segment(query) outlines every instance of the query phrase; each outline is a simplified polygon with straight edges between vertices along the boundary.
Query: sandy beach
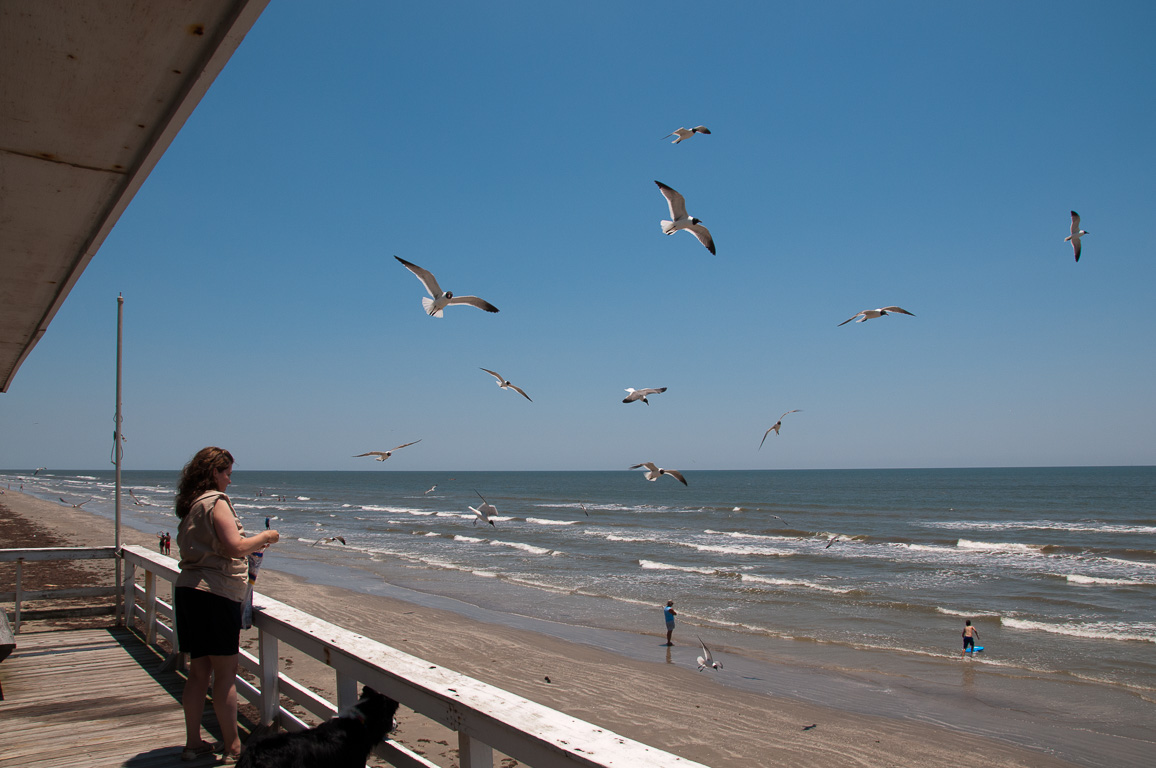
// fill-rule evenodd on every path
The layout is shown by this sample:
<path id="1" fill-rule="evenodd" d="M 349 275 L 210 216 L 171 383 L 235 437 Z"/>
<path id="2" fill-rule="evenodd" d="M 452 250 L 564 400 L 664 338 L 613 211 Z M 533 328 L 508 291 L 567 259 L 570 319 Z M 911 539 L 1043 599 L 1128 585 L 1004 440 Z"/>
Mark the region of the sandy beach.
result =
<path id="1" fill-rule="evenodd" d="M 395 599 L 362 594 L 331 586 L 314 585 L 268 566 L 260 572 L 260 592 L 369 637 L 619 733 L 716 768 L 782 765 L 801 766 L 954 766 L 962 760 L 984 766 L 1068 766 L 1072 763 L 1010 744 L 927 724 L 846 712 L 785 698 L 744 692 L 719 684 L 714 675 L 671 664 L 639 662 L 595 647 L 489 623 Z M 114 536 L 107 520 L 84 511 L 9 491 L 0 496 L 0 547 L 112 545 Z M 402 708 L 397 740 L 447 768 L 456 764 L 453 734 Z M 286 653 L 286 673 L 334 700 L 332 671 L 315 661 Z M 122 528 L 122 542 L 156 548 L 156 534 Z M 10 571 L 0 571 L 0 584 L 11 584 Z"/>

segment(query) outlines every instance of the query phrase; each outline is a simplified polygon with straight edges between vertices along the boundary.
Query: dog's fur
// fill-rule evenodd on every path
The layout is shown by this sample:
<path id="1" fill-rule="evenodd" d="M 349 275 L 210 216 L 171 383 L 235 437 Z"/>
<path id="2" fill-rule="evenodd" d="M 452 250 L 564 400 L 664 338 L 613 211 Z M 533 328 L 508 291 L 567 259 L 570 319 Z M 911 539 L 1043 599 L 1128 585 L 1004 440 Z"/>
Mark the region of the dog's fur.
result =
<path id="1" fill-rule="evenodd" d="M 365 768 L 369 753 L 395 726 L 394 716 L 398 707 L 397 702 L 365 686 L 358 702 L 346 712 L 314 728 L 294 733 L 281 733 L 258 739 L 246 745 L 236 768 Z"/>

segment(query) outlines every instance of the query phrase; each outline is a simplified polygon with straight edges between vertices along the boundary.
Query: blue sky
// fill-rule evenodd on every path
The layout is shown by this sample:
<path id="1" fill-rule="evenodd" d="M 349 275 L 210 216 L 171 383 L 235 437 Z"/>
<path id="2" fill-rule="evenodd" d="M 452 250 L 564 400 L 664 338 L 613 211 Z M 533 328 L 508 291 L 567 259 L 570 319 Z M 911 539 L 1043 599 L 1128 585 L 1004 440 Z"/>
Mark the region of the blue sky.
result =
<path id="1" fill-rule="evenodd" d="M 108 468 L 113 424 L 117 293 L 124 294 L 124 427 L 126 469 L 177 468 L 203 444 L 227 446 L 243 469 L 616 469 L 647 460 L 678 469 L 1156 464 L 1156 364 L 1150 330 L 1156 269 L 1153 253 L 1156 6 L 1149 3 L 585 3 L 399 4 L 273 0 L 113 230 L 0 403 L 0 467 Z M 448 291 L 477 294 L 501 308 L 497 315 L 457 306 L 439 320 L 422 314 L 422 286 L 393 255 L 430 269 Z M 675 187 L 715 237 L 713 257 L 688 234 L 661 235 L 667 207 L 653 180 Z M 895 304 L 916 314 L 836 327 L 859 310 Z M 1078 265 L 1065 238 L 1074 208 L 1089 232 Z M 649 405 L 620 403 L 626 387 L 669 387 Z M 499 388 L 480 367 L 495 369 L 526 390 L 534 403 Z M 351 456 L 421 439 L 383 464 Z M 675 146 L 663 134 L 700 123 L 713 131 Z M 782 412 L 797 408 L 778 434 L 758 442 Z"/>

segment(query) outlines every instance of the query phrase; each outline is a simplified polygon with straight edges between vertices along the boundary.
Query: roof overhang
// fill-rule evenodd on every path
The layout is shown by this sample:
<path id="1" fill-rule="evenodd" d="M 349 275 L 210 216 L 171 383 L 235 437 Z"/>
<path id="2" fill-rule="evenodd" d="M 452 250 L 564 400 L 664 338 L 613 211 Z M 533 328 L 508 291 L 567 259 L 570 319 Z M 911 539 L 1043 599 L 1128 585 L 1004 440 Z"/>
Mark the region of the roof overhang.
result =
<path id="1" fill-rule="evenodd" d="M 16 373 L 38 341 L 116 222 L 216 77 L 270 0 L 181 0 L 177 2 L 140 0 L 6 0 L 0 3 L 0 392 L 6 392 Z"/>

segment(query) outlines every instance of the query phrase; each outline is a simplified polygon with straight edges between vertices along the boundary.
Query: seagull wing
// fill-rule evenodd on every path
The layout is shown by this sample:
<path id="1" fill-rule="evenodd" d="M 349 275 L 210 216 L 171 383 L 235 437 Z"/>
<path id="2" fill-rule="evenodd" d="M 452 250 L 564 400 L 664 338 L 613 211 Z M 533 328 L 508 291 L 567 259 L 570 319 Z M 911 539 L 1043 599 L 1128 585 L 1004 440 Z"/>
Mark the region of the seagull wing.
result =
<path id="1" fill-rule="evenodd" d="M 516 385 L 510 383 L 509 386 L 528 400 L 532 402 L 532 400 L 525 392 L 525 391 Z"/>
<path id="2" fill-rule="evenodd" d="M 496 372 L 485 368 L 479 368 L 493 376 L 497 379 L 499 384 L 505 383 L 502 376 Z"/>
<path id="3" fill-rule="evenodd" d="M 781 418 L 780 419 L 791 413 L 800 412 L 800 409 L 792 409 L 782 414 Z"/>
<path id="4" fill-rule="evenodd" d="M 687 214 L 684 197 L 674 189 L 656 180 L 655 182 L 664 196 L 667 200 L 671 216 L 674 221 L 687 218 Z"/>
<path id="5" fill-rule="evenodd" d="M 495 313 L 499 312 L 498 308 L 478 297 L 474 296 L 454 296 L 447 302 L 449 305 L 460 304 L 467 304 L 484 310 L 488 312 Z"/>
<path id="6" fill-rule="evenodd" d="M 1076 211 L 1071 211 L 1071 234 L 1073 237 L 1078 236 L 1080 229 L 1080 216 Z"/>
<path id="7" fill-rule="evenodd" d="M 371 451 L 361 454 L 356 455 L 352 457 L 378 456 L 386 456 L 388 452 L 378 451 Z"/>
<path id="8" fill-rule="evenodd" d="M 647 388 L 635 391 L 632 397 L 638 398 L 643 396 L 662 393 L 666 391 L 667 387 L 663 387 L 661 388 Z"/>
<path id="9" fill-rule="evenodd" d="M 694 224 L 687 228 L 699 241 L 705 247 L 714 255 L 716 254 L 716 249 L 710 232 L 703 224 Z"/>
<path id="10" fill-rule="evenodd" d="M 864 312 L 860 312 L 855 315 L 847 320 L 841 323 L 836 327 L 846 324 L 855 320 L 860 317 L 865 315 L 865 310 Z"/>
<path id="11" fill-rule="evenodd" d="M 1078 262 L 1081 254 L 1082 248 L 1082 244 L 1081 240 L 1077 237 L 1073 237 L 1071 241 L 1072 243 L 1074 253 L 1075 261 Z"/>
<path id="12" fill-rule="evenodd" d="M 399 257 L 395 256 L 395 258 L 418 278 L 423 284 L 428 293 L 435 298 L 439 296 L 443 293 L 436 279 L 431 272 Z"/>
<path id="13" fill-rule="evenodd" d="M 781 425 L 781 420 L 774 425 L 766 430 L 763 437 L 759 447 L 760 450 L 767 437 L 771 431 L 775 431 L 778 435 L 778 429 Z"/>
<path id="14" fill-rule="evenodd" d="M 914 316 L 914 314 L 896 306 L 890 306 L 882 308 L 885 311 L 891 313 L 900 313 L 905 314 L 910 316 Z"/>
<path id="15" fill-rule="evenodd" d="M 633 465 L 628 469 L 635 469 L 644 468 L 644 467 L 653 472 L 657 472 L 658 468 L 653 462 L 646 462 Z"/>
<path id="16" fill-rule="evenodd" d="M 395 451 L 400 449 L 414 444 L 422 441 L 419 439 L 418 441 L 414 441 L 403 444 L 391 449 L 391 451 Z"/>
<path id="17" fill-rule="evenodd" d="M 712 132 L 704 126 L 700 125 L 701 126 L 696 126 L 693 130 L 696 132 L 709 135 Z"/>
<path id="18" fill-rule="evenodd" d="M 687 481 L 679 471 L 675 470 L 666 469 L 663 473 L 670 475 L 679 481 L 684 485 L 688 485 Z"/>

